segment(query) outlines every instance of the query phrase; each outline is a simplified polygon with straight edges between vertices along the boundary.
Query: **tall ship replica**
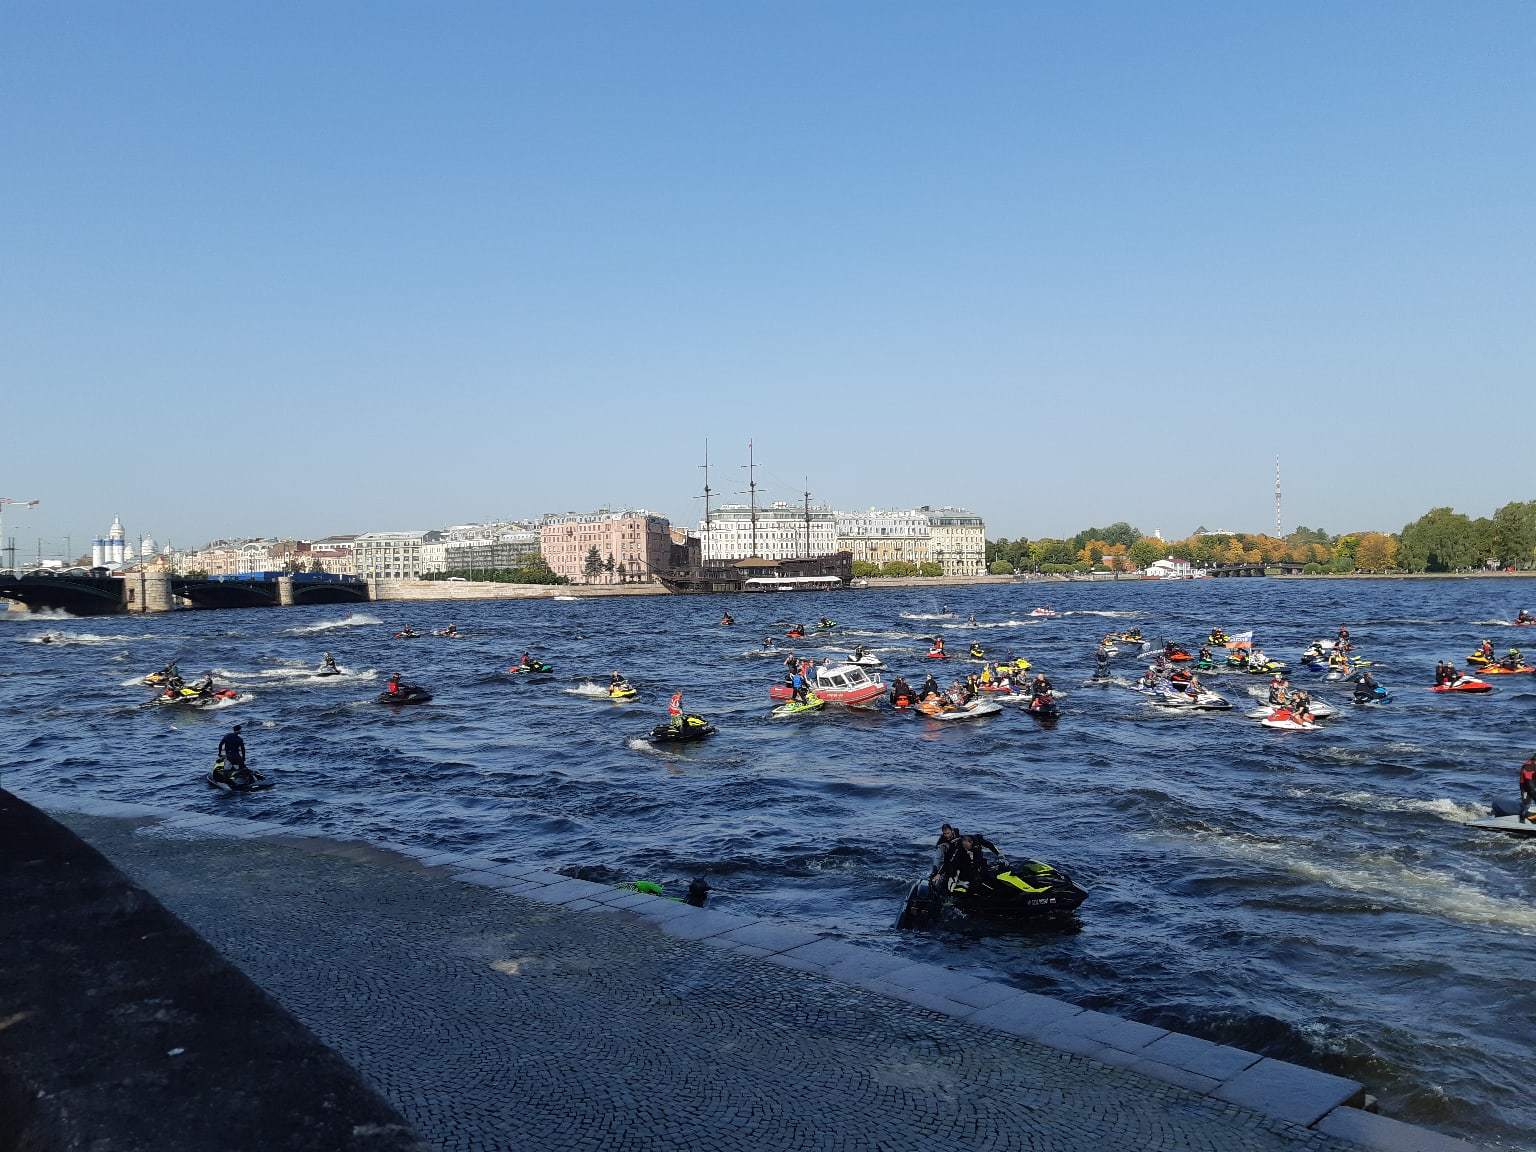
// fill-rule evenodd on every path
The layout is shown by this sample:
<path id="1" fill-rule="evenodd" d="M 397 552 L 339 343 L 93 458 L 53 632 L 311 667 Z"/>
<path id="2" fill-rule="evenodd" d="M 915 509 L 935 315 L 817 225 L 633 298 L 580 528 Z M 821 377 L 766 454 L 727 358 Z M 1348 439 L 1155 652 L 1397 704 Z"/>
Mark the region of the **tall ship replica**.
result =
<path id="1" fill-rule="evenodd" d="M 700 562 L 697 566 L 677 567 L 655 574 L 670 592 L 691 594 L 757 592 L 821 591 L 846 589 L 852 582 L 852 553 L 846 550 L 812 554 L 814 534 L 809 491 L 804 494 L 803 532 L 795 531 L 795 556 L 764 557 L 761 551 L 784 552 L 788 507 L 780 504 L 766 510 L 759 508 L 753 447 L 749 444 L 746 556 L 737 560 L 720 557 L 710 534 L 718 532 L 716 512 L 712 509 L 707 446 L 703 468 L 705 513 L 701 531 Z M 760 519 L 771 516 L 775 527 L 760 529 Z"/>

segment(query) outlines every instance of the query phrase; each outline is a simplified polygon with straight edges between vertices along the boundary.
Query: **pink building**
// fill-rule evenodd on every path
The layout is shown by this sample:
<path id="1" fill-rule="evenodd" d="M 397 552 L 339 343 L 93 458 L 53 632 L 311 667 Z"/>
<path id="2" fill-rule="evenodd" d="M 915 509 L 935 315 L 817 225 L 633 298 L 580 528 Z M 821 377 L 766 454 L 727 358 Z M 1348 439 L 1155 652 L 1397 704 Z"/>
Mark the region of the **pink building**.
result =
<path id="1" fill-rule="evenodd" d="M 655 580 L 654 572 L 669 568 L 672 541 L 669 520 L 641 509 L 616 512 L 601 510 L 587 514 L 564 514 L 545 516 L 540 527 L 540 552 L 551 569 L 575 583 L 610 583 Z M 588 572 L 588 562 L 594 548 L 601 570 L 595 575 Z M 615 564 L 611 572 L 606 568 L 610 556 Z"/>

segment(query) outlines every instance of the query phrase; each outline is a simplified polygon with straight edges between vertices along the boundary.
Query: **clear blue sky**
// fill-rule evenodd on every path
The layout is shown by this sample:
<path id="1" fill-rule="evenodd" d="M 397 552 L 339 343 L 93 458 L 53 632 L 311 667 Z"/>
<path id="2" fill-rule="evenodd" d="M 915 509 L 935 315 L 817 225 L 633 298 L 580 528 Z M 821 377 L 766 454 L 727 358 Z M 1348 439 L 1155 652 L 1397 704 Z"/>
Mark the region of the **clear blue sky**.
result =
<path id="1" fill-rule="evenodd" d="M 1047 536 L 1124 517 L 1146 530 L 1261 529 L 1270 521 L 1273 457 L 1284 458 L 1287 525 L 1395 528 L 1435 503 L 1478 513 L 1536 492 L 1528 453 L 1536 398 L 1536 4 L 548 3 L 539 4 L 9 4 L 0 18 L 0 495 L 44 499 L 7 532 L 82 540 L 121 513 L 128 527 L 187 545 L 217 534 L 301 534 L 411 527 L 608 504 L 643 505 L 690 520 L 705 436 L 731 489 L 752 435 L 778 497 L 801 484 L 838 506 L 963 502 L 986 514 L 992 534 Z"/>

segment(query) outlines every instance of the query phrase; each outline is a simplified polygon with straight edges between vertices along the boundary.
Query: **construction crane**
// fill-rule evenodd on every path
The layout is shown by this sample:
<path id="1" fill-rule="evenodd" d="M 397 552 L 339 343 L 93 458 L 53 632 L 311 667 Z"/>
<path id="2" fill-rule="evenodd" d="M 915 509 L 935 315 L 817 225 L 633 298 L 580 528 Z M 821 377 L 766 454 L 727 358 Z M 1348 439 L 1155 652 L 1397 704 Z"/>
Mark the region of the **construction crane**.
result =
<path id="1" fill-rule="evenodd" d="M 0 497 L 0 551 L 4 551 L 6 547 L 6 540 L 3 527 L 5 508 L 12 506 L 27 508 L 35 507 L 41 502 L 38 500 L 22 500 Z M 15 565 L 14 552 L 14 545 L 9 548 L 11 558 L 8 567 L 14 569 Z"/>

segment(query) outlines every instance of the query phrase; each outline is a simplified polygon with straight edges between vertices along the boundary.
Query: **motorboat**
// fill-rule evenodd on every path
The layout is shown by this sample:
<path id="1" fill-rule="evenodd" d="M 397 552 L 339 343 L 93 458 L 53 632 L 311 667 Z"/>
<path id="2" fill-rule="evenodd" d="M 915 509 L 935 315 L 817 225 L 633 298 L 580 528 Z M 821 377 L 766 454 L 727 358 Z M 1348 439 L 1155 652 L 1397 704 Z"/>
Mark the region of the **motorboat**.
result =
<path id="1" fill-rule="evenodd" d="M 826 665 L 815 668 L 813 686 L 815 695 L 831 703 L 854 707 L 872 704 L 885 694 L 886 686 L 878 676 L 872 676 L 861 667 L 850 663 Z"/>

